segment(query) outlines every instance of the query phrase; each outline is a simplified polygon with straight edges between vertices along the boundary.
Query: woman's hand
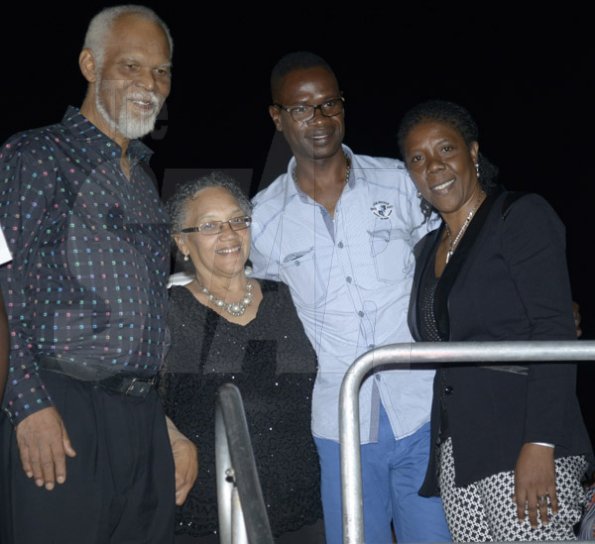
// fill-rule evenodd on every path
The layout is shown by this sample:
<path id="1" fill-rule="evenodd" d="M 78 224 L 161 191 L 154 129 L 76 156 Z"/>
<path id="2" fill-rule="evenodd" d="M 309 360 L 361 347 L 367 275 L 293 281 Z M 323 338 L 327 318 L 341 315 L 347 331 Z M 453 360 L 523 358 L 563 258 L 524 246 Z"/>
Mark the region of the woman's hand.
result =
<path id="1" fill-rule="evenodd" d="M 582 318 L 580 312 L 580 305 L 575 301 L 572 302 L 573 308 L 573 314 L 576 330 L 577 338 L 580 338 L 582 335 L 581 320 Z"/>
<path id="2" fill-rule="evenodd" d="M 527 443 L 522 446 L 515 468 L 515 493 L 514 497 L 517 507 L 517 513 L 519 520 L 524 520 L 527 514 L 530 523 L 533 528 L 537 527 L 538 514 L 543 524 L 547 523 L 549 519 L 548 512 L 548 507 L 552 514 L 557 514 L 558 508 L 555 481 L 554 448 L 537 444 Z"/>

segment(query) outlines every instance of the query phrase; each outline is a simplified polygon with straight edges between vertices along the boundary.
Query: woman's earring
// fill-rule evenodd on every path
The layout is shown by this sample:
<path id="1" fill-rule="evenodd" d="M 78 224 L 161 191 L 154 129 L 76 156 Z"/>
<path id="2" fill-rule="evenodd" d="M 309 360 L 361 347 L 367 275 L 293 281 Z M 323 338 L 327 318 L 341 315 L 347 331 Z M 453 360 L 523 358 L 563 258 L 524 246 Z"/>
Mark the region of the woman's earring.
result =
<path id="1" fill-rule="evenodd" d="M 188 262 L 189 260 L 189 256 L 188 254 L 184 254 L 183 260 L 185 261 L 183 262 Z"/>
<path id="2" fill-rule="evenodd" d="M 417 196 L 418 198 L 422 198 L 422 193 L 419 191 L 417 191 Z"/>
<path id="3" fill-rule="evenodd" d="M 480 175 L 479 170 L 479 165 L 477 161 L 475 164 L 475 165 L 477 177 L 479 180 Z"/>

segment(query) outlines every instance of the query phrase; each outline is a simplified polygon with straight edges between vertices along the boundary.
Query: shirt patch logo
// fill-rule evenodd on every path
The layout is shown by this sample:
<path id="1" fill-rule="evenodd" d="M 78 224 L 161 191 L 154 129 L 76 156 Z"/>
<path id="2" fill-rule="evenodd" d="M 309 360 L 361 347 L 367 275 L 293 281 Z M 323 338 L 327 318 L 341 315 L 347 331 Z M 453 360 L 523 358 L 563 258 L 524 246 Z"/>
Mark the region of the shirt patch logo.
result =
<path id="1" fill-rule="evenodd" d="M 388 219 L 393 211 L 393 206 L 387 202 L 383 201 L 376 201 L 370 209 L 376 216 L 383 220 Z"/>

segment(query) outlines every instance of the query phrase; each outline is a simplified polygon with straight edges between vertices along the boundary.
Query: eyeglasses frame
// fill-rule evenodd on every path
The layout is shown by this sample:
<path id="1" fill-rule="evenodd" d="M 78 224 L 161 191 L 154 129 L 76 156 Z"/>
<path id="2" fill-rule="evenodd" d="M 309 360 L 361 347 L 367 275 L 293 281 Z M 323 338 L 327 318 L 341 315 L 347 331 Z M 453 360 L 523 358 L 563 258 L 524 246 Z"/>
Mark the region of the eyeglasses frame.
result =
<path id="1" fill-rule="evenodd" d="M 197 232 L 208 236 L 220 234 L 223 230 L 223 225 L 228 224 L 230 229 L 235 232 L 247 229 L 251 226 L 252 218 L 251 216 L 246 215 L 244 216 L 240 216 L 234 217 L 226 221 L 211 221 L 207 223 L 215 223 L 219 225 L 219 231 L 210 233 L 205 233 L 203 229 L 205 223 L 198 226 L 192 227 L 187 227 L 182 229 L 181 228 L 179 232 L 184 234 L 195 233 Z M 243 219 L 243 223 L 237 223 L 242 226 L 234 228 L 231 222 L 238 219 Z"/>
<path id="2" fill-rule="evenodd" d="M 338 115 L 344 111 L 345 98 L 342 96 L 338 96 L 333 98 L 328 99 L 321 103 L 317 105 L 307 104 L 302 104 L 291 106 L 286 106 L 279 103 L 273 103 L 273 107 L 277 108 L 288 113 L 295 122 L 301 122 L 305 123 L 309 121 L 315 117 L 317 108 L 324 117 L 334 117 Z M 342 104 L 341 111 L 331 115 L 327 115 L 322 108 L 324 104 L 333 100 L 339 100 Z M 307 106 L 312 108 L 312 116 L 306 119 L 302 119 L 298 120 L 294 118 L 292 111 L 296 108 L 302 107 Z"/>

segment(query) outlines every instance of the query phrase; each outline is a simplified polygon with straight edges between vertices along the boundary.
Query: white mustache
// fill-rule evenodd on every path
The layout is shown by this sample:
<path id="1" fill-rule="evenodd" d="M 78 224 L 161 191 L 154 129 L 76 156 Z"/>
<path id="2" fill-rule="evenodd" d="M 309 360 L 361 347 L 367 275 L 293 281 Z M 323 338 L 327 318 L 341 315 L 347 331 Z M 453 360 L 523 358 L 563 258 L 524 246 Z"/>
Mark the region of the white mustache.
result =
<path id="1" fill-rule="evenodd" d="M 137 92 L 132 92 L 127 96 L 127 100 L 136 101 L 147 102 L 151 104 L 152 106 L 156 108 L 160 106 L 161 102 L 160 98 L 157 94 L 153 93 L 148 93 L 148 94 Z"/>

